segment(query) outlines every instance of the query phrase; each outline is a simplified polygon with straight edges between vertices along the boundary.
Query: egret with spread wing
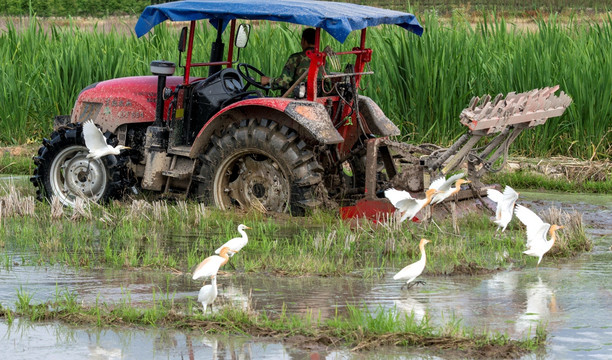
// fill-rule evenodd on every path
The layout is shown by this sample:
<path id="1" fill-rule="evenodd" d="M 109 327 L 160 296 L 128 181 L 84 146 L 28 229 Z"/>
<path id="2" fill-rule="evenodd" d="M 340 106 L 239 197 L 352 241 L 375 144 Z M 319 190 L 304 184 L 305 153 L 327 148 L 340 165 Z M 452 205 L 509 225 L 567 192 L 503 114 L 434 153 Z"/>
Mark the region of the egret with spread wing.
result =
<path id="1" fill-rule="evenodd" d="M 521 205 L 517 205 L 515 211 L 517 218 L 526 226 L 527 236 L 526 246 L 528 249 L 522 253 L 531 256 L 538 257 L 538 262 L 536 267 L 538 267 L 544 254 L 550 250 L 554 244 L 556 239 L 556 231 L 563 228 L 563 226 L 545 223 L 542 219 L 531 210 Z M 550 240 L 546 240 L 547 232 L 550 236 Z"/>
<path id="2" fill-rule="evenodd" d="M 441 177 L 435 180 L 430 184 L 429 189 L 436 189 L 439 193 L 435 194 L 431 202 L 432 205 L 440 203 L 449 197 L 459 192 L 461 185 L 465 183 L 471 182 L 462 178 L 466 175 L 464 173 L 460 173 L 451 176 L 447 180 L 445 177 Z M 455 187 L 451 187 L 454 183 Z"/>
<path id="3" fill-rule="evenodd" d="M 506 186 L 504 190 L 503 194 L 497 190 L 493 189 L 487 189 L 487 194 L 488 198 L 497 204 L 496 211 L 496 216 L 494 221 L 498 226 L 498 231 L 501 227 L 503 233 L 511 220 L 513 215 L 514 209 L 515 204 L 519 196 L 517 192 L 509 186 Z"/>
<path id="4" fill-rule="evenodd" d="M 414 280 L 422 273 L 425 267 L 426 263 L 425 245 L 431 241 L 423 238 L 420 242 L 419 246 L 421 254 L 420 260 L 405 267 L 396 274 L 393 278 L 395 280 L 407 280 L 406 284 L 402 285 L 402 289 L 405 285 L 409 289 L 417 283 L 424 283 L 421 281 L 410 283 Z"/>
<path id="5" fill-rule="evenodd" d="M 100 129 L 96 126 L 92 120 L 88 120 L 83 125 L 83 133 L 85 144 L 89 151 L 87 158 L 96 160 L 108 155 L 119 155 L 121 150 L 130 149 L 130 148 L 122 145 L 118 145 L 114 147 L 106 143 L 106 139 Z"/>
<path id="6" fill-rule="evenodd" d="M 389 200 L 402 214 L 400 221 L 401 222 L 407 219 L 412 219 L 418 212 L 432 201 L 432 197 L 438 192 L 436 189 L 429 189 L 425 192 L 426 196 L 424 199 L 414 199 L 407 191 L 392 189 L 385 190 L 385 195 Z"/>

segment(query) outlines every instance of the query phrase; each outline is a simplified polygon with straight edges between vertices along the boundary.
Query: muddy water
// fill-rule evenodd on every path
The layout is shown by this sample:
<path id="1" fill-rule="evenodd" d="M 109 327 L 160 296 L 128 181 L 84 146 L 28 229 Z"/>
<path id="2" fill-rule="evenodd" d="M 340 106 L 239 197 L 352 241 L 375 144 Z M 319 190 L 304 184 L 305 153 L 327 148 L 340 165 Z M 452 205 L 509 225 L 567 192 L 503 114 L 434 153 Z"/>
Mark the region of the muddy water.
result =
<path id="1" fill-rule="evenodd" d="M 288 313 L 300 313 L 325 318 L 344 311 L 348 304 L 365 306 L 373 310 L 382 308 L 412 315 L 419 320 L 428 315 L 433 323 L 442 324 L 456 318 L 463 324 L 481 329 L 498 330 L 517 338 L 531 333 L 539 322 L 546 323 L 550 338 L 546 353 L 537 357 L 554 359 L 579 357 L 608 358 L 612 352 L 612 207 L 612 197 L 579 195 L 567 196 L 521 192 L 523 204 L 535 209 L 555 206 L 582 212 L 595 246 L 592 252 L 570 260 L 554 261 L 545 258 L 540 268 L 509 269 L 494 274 L 468 277 L 434 277 L 423 275 L 426 285 L 400 291 L 400 284 L 392 280 L 393 268 L 382 279 L 332 278 L 278 278 L 255 274 L 243 275 L 228 274 L 219 278 L 220 290 L 219 305 L 227 303 L 278 313 L 284 307 Z M 13 358 L 46 358 L 85 357 L 105 359 L 118 358 L 307 358 L 311 352 L 288 347 L 280 343 L 240 337 L 205 337 L 200 334 L 176 332 L 162 329 L 132 330 L 95 330 L 69 327 L 59 324 L 32 324 L 16 321 L 10 326 L 5 322 L 0 322 L 0 346 Z M 56 267 L 39 268 L 20 265 L 20 254 L 10 254 L 17 265 L 0 268 L 0 303 L 11 306 L 17 299 L 17 291 L 32 294 L 35 302 L 53 299 L 58 289 L 75 291 L 84 302 L 114 301 L 127 296 L 134 302 L 150 300 L 153 294 L 167 293 L 179 302 L 197 296 L 198 286 L 184 276 L 164 275 L 146 271 L 86 271 Z M 386 349 L 375 354 L 352 354 L 348 351 L 320 352 L 321 358 L 413 358 L 422 356 L 393 349 Z"/>

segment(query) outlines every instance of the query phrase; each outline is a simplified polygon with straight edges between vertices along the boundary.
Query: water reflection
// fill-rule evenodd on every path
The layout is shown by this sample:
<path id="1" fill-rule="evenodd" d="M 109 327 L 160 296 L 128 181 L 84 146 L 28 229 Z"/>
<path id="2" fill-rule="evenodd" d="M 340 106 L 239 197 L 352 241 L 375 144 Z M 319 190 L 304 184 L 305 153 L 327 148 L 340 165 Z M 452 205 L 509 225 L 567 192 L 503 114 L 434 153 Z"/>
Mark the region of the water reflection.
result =
<path id="1" fill-rule="evenodd" d="M 412 317 L 417 323 L 422 321 L 426 314 L 426 310 L 425 305 L 417 300 L 410 296 L 404 296 L 400 299 L 394 300 L 394 304 L 399 311 L 407 314 Z"/>
<path id="2" fill-rule="evenodd" d="M 515 324 L 515 330 L 517 334 L 525 335 L 527 334 L 534 335 L 536 327 L 540 323 L 547 323 L 550 316 L 558 311 L 555 295 L 548 285 L 542 281 L 541 277 L 537 276 L 537 282 L 528 283 L 525 287 L 526 299 L 526 307 L 524 313 L 520 315 Z"/>

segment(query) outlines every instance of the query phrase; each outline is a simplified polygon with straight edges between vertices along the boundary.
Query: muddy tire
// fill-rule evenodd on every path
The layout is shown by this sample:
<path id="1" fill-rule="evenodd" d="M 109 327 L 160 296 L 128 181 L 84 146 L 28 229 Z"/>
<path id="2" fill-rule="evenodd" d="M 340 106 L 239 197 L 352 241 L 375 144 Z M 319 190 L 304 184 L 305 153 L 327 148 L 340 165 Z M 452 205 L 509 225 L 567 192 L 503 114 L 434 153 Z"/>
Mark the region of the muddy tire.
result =
<path id="1" fill-rule="evenodd" d="M 322 168 L 317 161 L 311 148 L 291 129 L 266 119 L 248 119 L 231 125 L 218 136 L 213 136 L 206 152 L 199 157 L 201 165 L 198 178 L 197 197 L 209 205 L 213 205 L 221 209 L 241 208 L 247 210 L 254 208 L 266 212 L 288 212 L 294 215 L 303 215 L 310 209 L 317 207 L 320 203 L 317 192 L 322 186 Z"/>
<path id="2" fill-rule="evenodd" d="M 71 123 L 53 132 L 50 139 L 44 139 L 43 144 L 38 151 L 38 155 L 34 157 L 35 169 L 33 175 L 30 179 L 37 189 L 37 197 L 39 201 L 47 200 L 51 201 L 52 197 L 57 196 L 62 204 L 73 207 L 76 197 L 82 197 L 97 202 L 105 202 L 110 199 L 122 196 L 130 181 L 131 177 L 126 165 L 128 161 L 127 156 L 108 156 L 95 160 L 86 159 L 88 152 L 82 133 L 82 125 Z M 106 136 L 108 144 L 116 145 L 117 140 L 113 134 L 107 132 Z"/>

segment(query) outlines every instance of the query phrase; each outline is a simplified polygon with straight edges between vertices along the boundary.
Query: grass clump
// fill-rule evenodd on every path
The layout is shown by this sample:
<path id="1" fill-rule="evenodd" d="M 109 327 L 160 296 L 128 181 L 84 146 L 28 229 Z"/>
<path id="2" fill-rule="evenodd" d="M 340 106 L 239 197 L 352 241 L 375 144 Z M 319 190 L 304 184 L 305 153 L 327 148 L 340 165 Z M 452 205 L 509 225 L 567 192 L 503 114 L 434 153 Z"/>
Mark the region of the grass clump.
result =
<path id="1" fill-rule="evenodd" d="M 257 212 L 246 213 L 228 212 L 203 207 L 201 203 L 156 201 L 147 204 L 141 200 L 118 202 L 103 206 L 93 203 L 83 203 L 79 209 L 65 208 L 60 212 L 52 204 L 35 202 L 32 196 L 21 195 L 21 191 L 13 188 L 0 197 L 0 240 L 9 251 L 33 254 L 25 260 L 35 264 L 62 264 L 78 267 L 138 268 L 148 267 L 188 273 L 201 261 L 212 254 L 219 245 L 236 236 L 238 224 L 244 223 L 251 227 L 248 246 L 231 261 L 240 271 L 295 276 L 305 275 L 383 277 L 390 266 L 398 269 L 419 258 L 418 242 L 422 237 L 433 241 L 427 249 L 427 274 L 473 274 L 493 271 L 511 266 L 524 266 L 530 262 L 524 254 L 526 235 L 518 220 L 513 220 L 505 233 L 496 233 L 496 227 L 487 214 L 477 210 L 460 218 L 457 224 L 459 232 L 455 232 L 452 220 L 441 216 L 435 222 L 399 223 L 395 220 L 377 224 L 366 221 L 351 223 L 340 220 L 336 213 L 321 212 L 306 218 L 293 218 L 281 215 L 267 217 Z M 560 232 L 561 240 L 555 245 L 558 257 L 568 257 L 590 249 L 580 217 L 559 213 L 561 226 L 574 223 L 576 230 Z"/>
<path id="2" fill-rule="evenodd" d="M 606 179 L 600 181 L 596 181 L 587 179 L 571 180 L 564 177 L 553 178 L 553 177 L 529 171 L 514 171 L 512 172 L 507 171 L 486 175 L 486 182 L 491 183 L 496 183 L 508 185 L 514 188 L 525 189 L 542 189 L 572 193 L 577 193 L 581 192 L 588 193 L 600 193 L 607 194 L 612 193 L 612 176 L 608 175 Z"/>
<path id="3" fill-rule="evenodd" d="M 514 358 L 542 347 L 546 340 L 546 332 L 540 328 L 535 337 L 515 340 L 503 334 L 481 334 L 460 325 L 460 320 L 438 327 L 431 326 L 427 318 L 417 322 L 413 316 L 382 308 L 371 310 L 364 307 L 348 306 L 348 315 L 336 315 L 326 320 L 305 316 L 291 315 L 283 311 L 275 315 L 264 312 L 256 312 L 227 306 L 212 314 L 203 315 L 191 300 L 185 303 L 175 303 L 169 294 L 160 296 L 149 304 L 134 306 L 128 298 L 115 304 L 99 303 L 89 306 L 79 301 L 76 294 L 65 291 L 57 291 L 55 300 L 33 305 L 30 295 L 19 293 L 15 311 L 0 305 L 0 318 L 13 319 L 21 316 L 32 321 L 55 320 L 77 325 L 108 327 L 123 326 L 157 326 L 210 333 L 237 334 L 280 339 L 290 343 L 295 341 L 333 348 L 347 347 L 354 351 L 370 350 L 383 346 L 396 346 L 406 348 L 427 348 L 442 353 L 449 351 L 462 356 L 485 358 Z"/>

